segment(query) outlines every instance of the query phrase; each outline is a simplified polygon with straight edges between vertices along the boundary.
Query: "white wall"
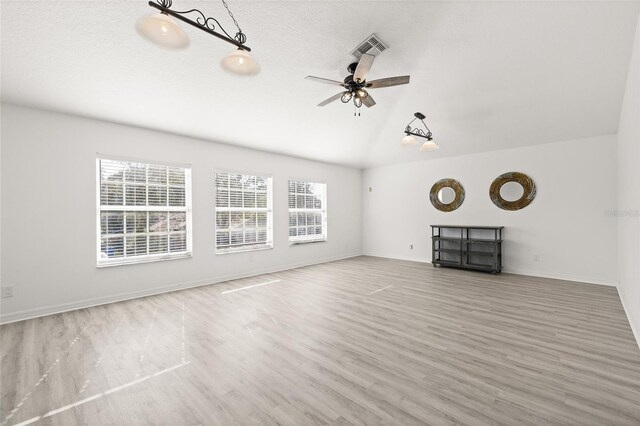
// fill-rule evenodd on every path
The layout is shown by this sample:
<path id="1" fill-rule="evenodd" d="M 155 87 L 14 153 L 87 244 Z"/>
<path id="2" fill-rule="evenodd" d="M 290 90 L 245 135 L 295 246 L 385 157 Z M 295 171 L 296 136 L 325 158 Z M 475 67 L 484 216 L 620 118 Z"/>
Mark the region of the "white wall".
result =
<path id="1" fill-rule="evenodd" d="M 606 213 L 616 208 L 616 139 L 613 135 L 434 160 L 424 160 L 411 163 L 367 169 L 363 174 L 363 252 L 370 255 L 431 262 L 430 224 L 438 224 L 504 226 L 504 271 L 515 273 L 613 285 L 617 282 L 617 266 L 616 221 Z M 518 171 L 528 174 L 537 185 L 537 196 L 530 206 L 518 211 L 505 211 L 496 207 L 489 198 L 489 187 L 494 178 L 508 171 Z M 442 178 L 456 178 L 465 189 L 466 199 L 458 210 L 447 213 L 436 210 L 429 201 L 429 192 L 432 185 Z M 430 156 L 414 147 L 404 147 L 415 150 L 416 158 Z M 540 255 L 540 261 L 534 261 L 534 255 Z"/>
<path id="2" fill-rule="evenodd" d="M 619 124 L 618 139 L 618 220 L 619 283 L 619 292 L 637 340 L 640 346 L 640 165 L 640 19 L 637 28 L 620 120 Z"/>
<path id="3" fill-rule="evenodd" d="M 177 288 L 209 283 L 361 254 L 361 170 L 212 143 L 164 133 L 3 104 L 2 113 L 1 206 L 2 286 L 15 286 L 15 297 L 2 300 L 2 322 Z M 95 161 L 96 153 L 142 159 L 192 164 L 193 200 L 193 258 L 97 269 L 95 256 L 96 222 L 95 206 L 96 200 Z M 271 174 L 274 180 L 274 249 L 254 252 L 214 255 L 214 218 L 213 177 L 216 168 Z M 328 200 L 328 242 L 292 246 L 288 244 L 287 179 L 294 177 L 327 182 Z"/>

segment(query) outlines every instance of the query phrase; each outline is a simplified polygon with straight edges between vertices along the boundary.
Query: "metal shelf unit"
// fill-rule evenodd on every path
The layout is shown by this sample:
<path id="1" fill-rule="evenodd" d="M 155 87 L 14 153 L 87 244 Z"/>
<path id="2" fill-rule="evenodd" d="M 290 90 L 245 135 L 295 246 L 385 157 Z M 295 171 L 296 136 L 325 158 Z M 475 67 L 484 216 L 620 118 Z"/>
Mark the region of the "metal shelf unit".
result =
<path id="1" fill-rule="evenodd" d="M 432 255 L 432 265 L 437 266 L 445 266 L 476 270 L 488 271 L 495 274 L 500 272 L 502 268 L 502 240 L 503 227 L 441 225 L 431 225 Z"/>

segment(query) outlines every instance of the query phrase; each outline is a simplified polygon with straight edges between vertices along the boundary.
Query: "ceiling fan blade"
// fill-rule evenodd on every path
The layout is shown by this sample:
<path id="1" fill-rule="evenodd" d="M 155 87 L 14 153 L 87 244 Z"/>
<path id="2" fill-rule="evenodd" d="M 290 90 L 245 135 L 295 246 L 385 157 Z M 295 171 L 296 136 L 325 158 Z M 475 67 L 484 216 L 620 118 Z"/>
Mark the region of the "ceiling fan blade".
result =
<path id="1" fill-rule="evenodd" d="M 341 98 L 342 96 L 345 92 L 341 92 L 333 96 L 318 104 L 319 107 L 322 107 Z"/>
<path id="2" fill-rule="evenodd" d="M 369 54 L 363 54 L 360 59 L 356 68 L 353 78 L 356 82 L 360 81 L 361 82 L 366 80 L 366 77 L 374 61 L 375 57 Z"/>
<path id="3" fill-rule="evenodd" d="M 362 103 L 367 107 L 369 108 L 375 105 L 376 105 L 376 103 L 375 101 L 369 93 L 368 96 L 363 99 L 362 98 Z"/>
<path id="4" fill-rule="evenodd" d="M 394 86 L 408 84 L 410 80 L 410 75 L 401 76 L 385 78 L 371 81 L 367 82 L 366 87 L 369 88 L 381 88 Z"/>
<path id="5" fill-rule="evenodd" d="M 321 83 L 335 85 L 339 86 L 343 86 L 343 82 L 338 81 L 329 79 L 312 76 L 306 76 L 305 79 Z"/>

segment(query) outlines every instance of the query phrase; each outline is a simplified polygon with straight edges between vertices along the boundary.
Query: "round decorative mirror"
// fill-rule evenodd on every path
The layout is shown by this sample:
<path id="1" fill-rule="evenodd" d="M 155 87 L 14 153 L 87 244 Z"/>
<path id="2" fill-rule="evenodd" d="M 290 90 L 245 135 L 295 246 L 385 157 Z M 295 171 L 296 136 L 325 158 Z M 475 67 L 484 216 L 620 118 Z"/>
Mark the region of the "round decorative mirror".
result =
<path id="1" fill-rule="evenodd" d="M 522 197 L 524 193 L 524 187 L 519 183 L 514 181 L 510 181 L 505 183 L 500 189 L 500 196 L 505 200 L 511 202 L 516 201 Z"/>
<path id="2" fill-rule="evenodd" d="M 438 199 L 441 203 L 446 205 L 450 204 L 454 201 L 455 197 L 455 191 L 450 187 L 444 187 L 439 190 L 437 195 Z"/>
<path id="3" fill-rule="evenodd" d="M 461 205 L 464 200 L 465 194 L 464 189 L 458 181 L 454 179 L 442 179 L 435 183 L 430 190 L 430 200 L 433 206 L 437 209 L 444 212 L 450 212 L 457 209 Z"/>
<path id="4" fill-rule="evenodd" d="M 519 210 L 529 205 L 535 197 L 536 193 L 536 187 L 532 179 L 525 174 L 518 172 L 509 172 L 501 175 L 492 182 L 490 189 L 490 197 L 493 203 L 501 209 L 514 211 Z"/>

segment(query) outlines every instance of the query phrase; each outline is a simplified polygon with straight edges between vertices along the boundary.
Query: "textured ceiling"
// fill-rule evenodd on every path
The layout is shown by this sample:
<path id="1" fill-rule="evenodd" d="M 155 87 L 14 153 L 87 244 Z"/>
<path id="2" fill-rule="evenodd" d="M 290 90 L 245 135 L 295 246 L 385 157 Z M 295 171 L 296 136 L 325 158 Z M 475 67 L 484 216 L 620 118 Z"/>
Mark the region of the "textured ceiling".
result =
<path id="1" fill-rule="evenodd" d="M 324 1 L 228 1 L 263 71 L 255 78 L 227 76 L 219 67 L 219 61 L 232 47 L 183 24 L 192 41 L 188 51 L 167 51 L 148 44 L 135 33 L 134 24 L 139 17 L 154 12 L 144 1 L 1 1 L 2 68 L 2 101 L 176 133 L 219 142 L 358 167 L 388 164 L 616 133 L 640 2 L 492 2 Z M 370 91 L 379 104 L 354 118 L 352 106 L 337 102 L 321 109 L 314 105 L 338 92 L 333 87 L 303 80 L 307 74 L 342 80 L 346 74 L 350 51 L 374 31 L 391 47 L 375 60 L 369 79 L 411 74 L 410 85 Z M 425 113 L 440 150 L 424 153 L 398 143 L 415 110 Z M 222 4 L 216 1 L 174 0 L 174 9 L 183 10 L 197 7 L 232 28 Z"/>

